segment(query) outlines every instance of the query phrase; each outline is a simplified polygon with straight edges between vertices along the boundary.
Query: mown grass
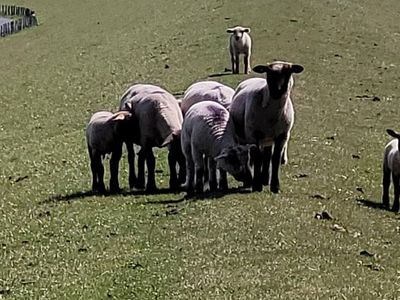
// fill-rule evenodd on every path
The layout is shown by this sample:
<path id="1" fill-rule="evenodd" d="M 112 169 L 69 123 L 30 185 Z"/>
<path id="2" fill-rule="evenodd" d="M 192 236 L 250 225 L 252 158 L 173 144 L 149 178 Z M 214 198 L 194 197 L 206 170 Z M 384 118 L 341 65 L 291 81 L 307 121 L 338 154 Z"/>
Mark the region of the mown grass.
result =
<path id="1" fill-rule="evenodd" d="M 28 4 L 36 11 L 40 26 L 0 39 L 1 60 L 0 99 L 2 114 L 0 121 L 0 246 L 0 298 L 13 299 L 155 299 L 241 299 L 313 299 L 317 298 L 360 299 L 391 299 L 400 297 L 399 216 L 379 208 L 381 189 L 381 162 L 384 145 L 389 139 L 385 132 L 388 127 L 397 128 L 398 107 L 397 103 L 399 71 L 397 56 L 399 46 L 398 15 L 400 4 L 394 0 L 263 1 L 212 0 L 202 1 L 70 1 L 66 4 L 37 0 Z M 229 65 L 226 28 L 238 24 L 251 26 L 254 43 L 252 65 L 282 59 L 303 64 L 306 72 L 296 77 L 294 96 L 296 121 L 289 148 L 289 165 L 282 169 L 282 193 L 240 193 L 234 190 L 227 195 L 185 202 L 182 194 L 143 195 L 130 192 L 118 196 L 98 197 L 89 195 L 90 175 L 84 137 L 85 124 L 92 113 L 100 109 L 116 110 L 121 93 L 133 82 L 160 84 L 172 92 L 181 92 L 193 82 L 224 71 Z M 165 188 L 168 181 L 165 153 L 158 150 L 158 185 Z M 211 77 L 233 87 L 247 75 Z M 313 215 L 323 210 L 329 211 L 335 219 L 331 221 L 317 220 Z M 126 158 L 122 163 L 121 185 L 127 187 Z M 345 232 L 331 230 L 334 223 L 344 227 Z M 375 256 L 359 255 L 363 249 Z M 7 4 L 27 4 L 20 1 Z M 376 95 L 381 101 L 371 101 Z"/>

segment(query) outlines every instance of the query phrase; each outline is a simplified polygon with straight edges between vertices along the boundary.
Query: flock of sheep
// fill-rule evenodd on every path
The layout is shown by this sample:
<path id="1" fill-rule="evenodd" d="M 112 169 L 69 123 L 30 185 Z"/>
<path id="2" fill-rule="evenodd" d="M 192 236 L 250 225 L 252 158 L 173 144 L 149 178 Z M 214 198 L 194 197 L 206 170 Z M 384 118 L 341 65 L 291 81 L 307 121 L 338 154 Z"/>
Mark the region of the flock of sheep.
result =
<path id="1" fill-rule="evenodd" d="M 204 183 L 208 181 L 210 191 L 228 189 L 227 173 L 231 174 L 237 181 L 243 182 L 243 187 L 251 187 L 253 191 L 262 191 L 264 185 L 270 185 L 271 192 L 278 193 L 280 189 L 279 176 L 280 165 L 288 162 L 287 146 L 294 120 L 294 113 L 291 96 L 294 81 L 293 74 L 302 73 L 303 66 L 279 60 L 267 65 L 258 65 L 252 68 L 253 72 L 265 74 L 265 78 L 252 78 L 242 81 L 235 90 L 216 81 L 203 81 L 192 84 L 185 92 L 182 99 L 176 99 L 171 93 L 160 87 L 148 84 L 134 84 L 122 96 L 118 112 L 114 113 L 103 111 L 94 114 L 88 124 L 86 134 L 93 178 L 92 189 L 96 192 L 105 193 L 103 159 L 105 155 L 111 153 L 110 168 L 110 192 L 119 191 L 118 170 L 123 146 L 125 142 L 128 154 L 130 188 L 145 189 L 149 192 L 156 191 L 155 174 L 155 159 L 152 148 L 168 146 L 169 184 L 171 190 L 176 191 L 184 184 L 188 197 L 204 191 Z M 389 188 L 391 175 L 394 183 L 395 197 L 393 210 L 399 210 L 400 180 L 400 169 L 399 134 L 389 129 L 388 134 L 396 138 L 385 148 L 383 188 L 383 204 L 389 207 Z M 244 54 L 244 73 L 250 73 L 251 39 L 249 33 L 251 29 L 238 26 L 227 30 L 231 34 L 229 45 L 233 73 L 239 73 L 239 55 Z M 138 171 L 136 176 L 134 144 L 141 146 L 138 156 Z M 147 168 L 147 182 L 145 178 L 145 163 Z"/>

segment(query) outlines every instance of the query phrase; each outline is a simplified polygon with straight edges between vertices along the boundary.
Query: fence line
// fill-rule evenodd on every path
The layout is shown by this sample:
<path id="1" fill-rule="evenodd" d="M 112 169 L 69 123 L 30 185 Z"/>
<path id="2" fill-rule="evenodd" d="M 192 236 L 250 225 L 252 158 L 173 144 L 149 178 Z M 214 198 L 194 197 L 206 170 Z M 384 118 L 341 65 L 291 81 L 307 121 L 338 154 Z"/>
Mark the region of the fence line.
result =
<path id="1" fill-rule="evenodd" d="M 28 8 L 9 5 L 5 5 L 1 4 L 0 7 L 0 16 L 17 16 L 21 18 L 19 18 L 5 23 L 0 26 L 0 37 L 4 37 L 4 36 L 18 32 L 25 28 L 38 25 L 37 19 L 34 11 Z"/>

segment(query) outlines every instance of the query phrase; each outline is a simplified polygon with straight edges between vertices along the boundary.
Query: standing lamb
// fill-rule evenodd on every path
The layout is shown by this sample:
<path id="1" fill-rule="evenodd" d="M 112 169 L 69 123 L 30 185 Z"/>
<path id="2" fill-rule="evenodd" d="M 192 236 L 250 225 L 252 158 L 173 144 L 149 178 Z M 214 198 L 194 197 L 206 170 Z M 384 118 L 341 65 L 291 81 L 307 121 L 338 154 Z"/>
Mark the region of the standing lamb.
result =
<path id="1" fill-rule="evenodd" d="M 391 178 L 392 178 L 394 189 L 394 201 L 392 209 L 394 211 L 399 211 L 400 180 L 400 156 L 399 145 L 400 133 L 393 131 L 395 130 L 387 129 L 387 133 L 391 136 L 395 138 L 390 142 L 386 145 L 384 153 L 383 168 L 383 192 L 382 199 L 383 205 L 387 208 L 389 208 L 389 190 Z"/>
<path id="2" fill-rule="evenodd" d="M 133 116 L 130 139 L 126 142 L 128 151 L 129 170 L 129 181 L 131 187 L 144 188 L 145 184 L 145 177 L 144 166 L 146 161 L 148 174 L 146 188 L 147 192 L 156 190 L 155 177 L 155 159 L 152 148 L 155 147 L 163 147 L 168 145 L 169 149 L 168 159 L 170 171 L 170 188 L 176 190 L 185 178 L 185 163 L 180 144 L 180 136 L 183 120 L 182 113 L 177 100 L 168 92 L 157 86 L 146 84 L 137 84 L 130 87 L 124 94 L 121 100 L 120 109 L 124 109 L 130 111 Z M 141 146 L 138 161 L 138 178 L 135 177 L 134 166 L 134 154 L 133 143 Z M 179 164 L 179 179 L 176 172 L 176 165 Z"/>
<path id="3" fill-rule="evenodd" d="M 104 168 L 102 163 L 102 159 L 107 154 L 111 153 L 110 168 L 110 189 L 113 193 L 119 190 L 118 173 L 119 162 L 121 157 L 123 140 L 127 133 L 131 116 L 131 113 L 124 111 L 120 111 L 114 114 L 106 111 L 101 111 L 94 114 L 91 118 L 87 126 L 86 132 L 86 136 L 93 178 L 92 187 L 93 192 L 105 193 L 104 178 Z"/>
<path id="4" fill-rule="evenodd" d="M 229 109 L 234 91 L 233 89 L 221 83 L 214 81 L 201 81 L 195 83 L 188 87 L 184 94 L 183 98 L 181 102 L 181 107 L 183 115 L 184 115 L 192 105 L 201 101 L 214 101 L 219 103 L 227 109 Z"/>
<path id="5" fill-rule="evenodd" d="M 229 42 L 229 50 L 231 58 L 232 74 L 239 74 L 239 55 L 242 54 L 244 55 L 244 73 L 246 74 L 250 73 L 251 68 L 250 64 L 250 60 L 252 43 L 250 35 L 247 33 L 250 33 L 250 28 L 243 27 L 239 26 L 235 26 L 237 27 L 227 29 L 227 32 L 231 34 Z"/>
<path id="6" fill-rule="evenodd" d="M 183 123 L 182 132 L 182 149 L 186 158 L 187 174 L 187 193 L 190 197 L 194 192 L 200 193 L 203 192 L 204 160 L 204 156 L 208 159 L 209 169 L 209 182 L 210 190 L 213 191 L 217 189 L 216 167 L 220 172 L 220 178 L 219 185 L 220 189 L 227 189 L 227 183 L 226 172 L 232 174 L 236 180 L 243 181 L 251 181 L 251 173 L 248 165 L 249 155 L 249 146 L 241 146 L 236 142 L 234 128 L 229 116 L 229 112 L 220 104 L 212 101 L 204 101 L 194 104 L 187 112 Z M 194 188 L 194 178 L 196 183 Z"/>
<path id="7" fill-rule="evenodd" d="M 279 179 L 279 168 L 282 161 L 287 160 L 285 153 L 290 133 L 294 120 L 294 111 L 290 95 L 293 85 L 293 73 L 300 73 L 304 70 L 302 66 L 286 62 L 276 61 L 268 65 L 261 65 L 257 66 L 252 70 L 258 73 L 266 73 L 266 79 L 260 78 L 253 78 L 246 80 L 239 84 L 232 101 L 230 112 L 238 135 L 242 143 L 252 144 L 256 144 L 258 147 L 253 156 L 254 169 L 253 180 L 253 191 L 262 191 L 262 185 L 268 185 L 269 181 L 269 169 L 272 155 L 272 169 L 270 190 L 274 193 L 278 193 L 280 188 Z M 272 146 L 274 146 L 274 150 L 272 154 Z"/>

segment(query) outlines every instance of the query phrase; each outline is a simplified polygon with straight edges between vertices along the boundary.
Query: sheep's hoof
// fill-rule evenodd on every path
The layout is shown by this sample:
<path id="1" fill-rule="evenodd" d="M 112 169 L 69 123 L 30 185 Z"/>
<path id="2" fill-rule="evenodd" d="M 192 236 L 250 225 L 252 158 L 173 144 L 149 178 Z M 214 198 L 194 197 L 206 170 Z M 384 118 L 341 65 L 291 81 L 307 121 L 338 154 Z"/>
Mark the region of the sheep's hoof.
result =
<path id="1" fill-rule="evenodd" d="M 186 194 L 185 199 L 189 199 L 194 197 L 195 193 L 193 188 L 189 188 L 186 190 Z"/>
<path id="2" fill-rule="evenodd" d="M 271 192 L 276 194 L 280 192 L 280 190 L 279 186 L 272 186 L 271 184 L 270 190 Z"/>
<path id="3" fill-rule="evenodd" d="M 137 189 L 141 190 L 145 189 L 145 185 L 144 182 L 136 182 L 133 187 Z"/>
<path id="4" fill-rule="evenodd" d="M 398 212 L 399 210 L 399 205 L 393 205 L 392 210 L 394 212 Z"/>
<path id="5" fill-rule="evenodd" d="M 153 193 L 157 192 L 158 189 L 157 188 L 155 185 L 150 185 L 150 186 L 148 185 L 145 190 L 147 194 L 148 193 Z"/>
<path id="6" fill-rule="evenodd" d="M 261 192 L 263 190 L 263 186 L 261 185 L 253 185 L 252 188 L 252 192 Z"/>
<path id="7" fill-rule="evenodd" d="M 383 201 L 382 206 L 383 208 L 387 209 L 391 208 L 390 207 L 389 201 L 385 202 L 387 201 Z"/>
<path id="8" fill-rule="evenodd" d="M 113 187 L 111 188 L 110 189 L 110 193 L 113 194 L 117 194 L 121 192 L 123 190 L 121 188 L 117 187 Z"/>

